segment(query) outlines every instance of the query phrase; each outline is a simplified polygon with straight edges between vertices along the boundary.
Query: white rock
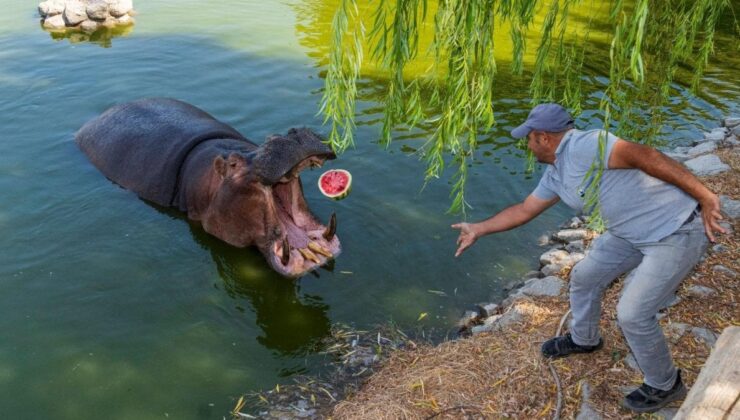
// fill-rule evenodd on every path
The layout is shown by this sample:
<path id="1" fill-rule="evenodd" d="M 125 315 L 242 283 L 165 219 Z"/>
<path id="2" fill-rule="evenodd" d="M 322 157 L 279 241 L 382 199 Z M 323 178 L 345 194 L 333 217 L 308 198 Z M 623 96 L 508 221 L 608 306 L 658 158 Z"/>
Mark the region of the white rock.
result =
<path id="1" fill-rule="evenodd" d="M 729 132 L 725 127 L 714 128 L 710 133 L 705 133 L 705 137 L 704 135 L 705 140 L 714 141 L 720 141 L 724 139 L 725 137 Z"/>
<path id="2" fill-rule="evenodd" d="M 39 11 L 42 16 L 52 16 L 62 14 L 65 8 L 65 4 L 64 0 L 48 0 L 39 4 Z"/>
<path id="3" fill-rule="evenodd" d="M 99 23 L 95 21 L 91 20 L 86 20 L 80 24 L 80 29 L 84 31 L 89 33 L 94 32 L 99 28 Z"/>
<path id="4" fill-rule="evenodd" d="M 100 21 L 104 21 L 108 16 L 108 12 L 109 6 L 107 0 L 90 0 L 86 8 L 86 13 L 90 19 Z"/>
<path id="5" fill-rule="evenodd" d="M 569 243 L 565 248 L 566 251 L 572 253 L 582 253 L 584 250 L 584 241 L 582 240 L 577 240 Z"/>
<path id="6" fill-rule="evenodd" d="M 549 276 L 542 279 L 535 279 L 527 284 L 519 291 L 522 293 L 529 296 L 559 296 L 565 286 L 565 282 L 557 277 L 553 276 Z"/>
<path id="7" fill-rule="evenodd" d="M 716 265 L 712 267 L 712 271 L 716 273 L 719 273 L 727 276 L 731 278 L 735 278 L 737 277 L 737 273 L 733 270 L 728 268 L 723 265 Z"/>
<path id="8" fill-rule="evenodd" d="M 86 7 L 82 1 L 78 0 L 68 0 L 64 12 L 64 18 L 67 23 L 67 26 L 75 26 L 86 20 L 87 20 Z"/>
<path id="9" fill-rule="evenodd" d="M 132 0 L 108 0 L 110 14 L 115 17 L 120 17 L 129 13 L 133 8 Z"/>
<path id="10" fill-rule="evenodd" d="M 540 256 L 540 261 L 542 265 L 554 264 L 564 260 L 568 258 L 570 254 L 566 251 L 555 248 L 553 248 Z"/>
<path id="11" fill-rule="evenodd" d="M 707 141 L 696 146 L 692 148 L 688 151 L 687 155 L 692 158 L 701 155 L 715 151 L 718 147 L 714 141 Z"/>
<path id="12" fill-rule="evenodd" d="M 133 24 L 134 20 L 130 15 L 126 14 L 119 17 L 114 18 L 117 25 L 126 25 Z"/>
<path id="13" fill-rule="evenodd" d="M 720 204 L 722 212 L 729 217 L 735 219 L 740 217 L 740 200 L 733 200 L 729 197 L 725 195 L 720 195 Z"/>
<path id="14" fill-rule="evenodd" d="M 740 125 L 740 117 L 728 117 L 723 120 L 723 126 L 725 127 L 732 128 L 736 126 Z"/>
<path id="15" fill-rule="evenodd" d="M 539 246 L 545 246 L 551 243 L 550 238 L 548 235 L 544 235 L 544 234 L 539 237 L 538 238 L 537 242 Z"/>
<path id="16" fill-rule="evenodd" d="M 688 294 L 695 297 L 700 298 L 705 298 L 717 294 L 716 290 L 711 288 L 699 285 L 691 285 L 687 290 Z"/>
<path id="17" fill-rule="evenodd" d="M 679 162 L 683 162 L 689 159 L 690 158 L 688 154 L 673 152 L 664 152 L 664 154 L 672 159 L 677 161 Z"/>
<path id="18" fill-rule="evenodd" d="M 721 161 L 718 156 L 711 154 L 703 155 L 689 160 L 684 163 L 691 172 L 698 176 L 714 175 L 727 171 L 731 168 Z"/>
<path id="19" fill-rule="evenodd" d="M 579 252 L 574 252 L 570 254 L 566 263 L 567 266 L 573 266 L 582 260 L 586 257 L 585 253 Z"/>
<path id="20" fill-rule="evenodd" d="M 581 384 L 582 401 L 576 420 L 601 420 L 602 416 L 596 411 L 593 408 L 589 402 L 591 392 L 591 388 L 588 382 L 582 379 Z"/>
<path id="21" fill-rule="evenodd" d="M 585 238 L 587 234 L 587 229 L 565 229 L 556 233 L 556 238 L 564 242 L 570 242 L 578 240 L 581 240 Z"/>
<path id="22" fill-rule="evenodd" d="M 46 18 L 43 23 L 43 27 L 47 29 L 61 29 L 66 27 L 64 19 L 61 14 L 57 14 Z"/>
<path id="23" fill-rule="evenodd" d="M 559 264 L 549 264 L 544 266 L 541 270 L 541 272 L 545 277 L 550 276 L 555 276 L 559 275 L 559 274 L 564 267 L 563 265 Z"/>
<path id="24" fill-rule="evenodd" d="M 710 347 L 713 347 L 717 340 L 717 334 L 712 331 L 705 328 L 693 327 L 690 332 L 699 340 L 702 341 Z"/>

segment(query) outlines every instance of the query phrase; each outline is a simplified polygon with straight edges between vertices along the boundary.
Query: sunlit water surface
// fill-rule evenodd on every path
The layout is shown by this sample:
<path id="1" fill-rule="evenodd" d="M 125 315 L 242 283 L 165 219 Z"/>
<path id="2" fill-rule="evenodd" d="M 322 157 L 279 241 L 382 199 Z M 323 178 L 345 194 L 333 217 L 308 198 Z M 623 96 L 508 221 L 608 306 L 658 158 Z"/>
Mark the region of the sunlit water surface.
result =
<path id="1" fill-rule="evenodd" d="M 147 96 L 175 97 L 197 105 L 259 143 L 268 135 L 304 125 L 326 133 L 316 113 L 323 83 L 321 78 L 334 2 L 222 1 L 218 2 L 146 0 L 137 2 L 137 25 L 125 36 L 86 42 L 54 38 L 40 29 L 34 1 L 1 0 L 0 33 L 0 238 L 0 410 L 3 418 L 116 419 L 178 418 L 222 418 L 242 392 L 272 387 L 298 373 L 320 373 L 324 357 L 318 354 L 333 323 L 346 323 L 361 328 L 391 321 L 408 331 L 443 336 L 470 303 L 500 299 L 512 282 L 537 265 L 536 237 L 553 228 L 571 213 L 559 205 L 526 227 L 484 239 L 459 259 L 452 258 L 457 233 L 448 227 L 459 218 L 446 214 L 450 181 L 445 177 L 422 188 L 423 164 L 414 153 L 430 135 L 424 128 L 398 134 L 401 139 L 386 150 L 377 144 L 381 105 L 376 101 L 382 85 L 368 78 L 362 85 L 357 146 L 326 166 L 349 169 L 354 175 L 353 193 L 346 200 L 335 203 L 322 197 L 315 186 L 319 170 L 302 174 L 306 197 L 316 215 L 324 221 L 336 211 L 344 250 L 331 271 L 324 269 L 293 282 L 274 275 L 254 249 L 234 249 L 207 235 L 176 212 L 154 208 L 103 177 L 74 145 L 73 134 L 82 124 L 115 103 Z M 523 155 L 506 133 L 527 114 L 526 79 L 502 78 L 496 96 L 498 126 L 486 136 L 469 176 L 469 219 L 481 219 L 523 198 L 534 186 L 541 170 L 526 176 Z M 717 44 L 718 56 L 709 67 L 700 99 L 676 89 L 665 138 L 670 144 L 685 144 L 716 124 L 720 116 L 738 111 L 738 58 L 728 19 Z M 582 127 L 598 125 L 597 115 L 587 110 L 578 121 Z M 606 72 L 605 54 L 588 60 L 596 71 Z M 585 81 L 593 87 L 604 81 L 594 77 Z M 590 97 L 586 108 L 594 110 L 597 98 Z"/>

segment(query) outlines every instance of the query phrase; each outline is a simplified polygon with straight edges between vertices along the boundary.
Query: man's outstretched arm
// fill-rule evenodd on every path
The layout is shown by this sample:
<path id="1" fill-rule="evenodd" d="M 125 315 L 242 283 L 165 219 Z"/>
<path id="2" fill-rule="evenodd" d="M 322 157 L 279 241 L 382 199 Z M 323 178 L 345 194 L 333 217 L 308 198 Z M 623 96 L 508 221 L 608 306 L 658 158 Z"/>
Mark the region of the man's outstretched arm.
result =
<path id="1" fill-rule="evenodd" d="M 719 224 L 721 218 L 719 197 L 702 184 L 700 180 L 682 165 L 653 148 L 619 139 L 614 145 L 608 163 L 609 169 L 639 169 L 654 177 L 677 186 L 699 202 L 702 208 L 702 215 L 706 234 L 711 242 L 715 242 L 714 232 L 727 233 Z"/>
<path id="2" fill-rule="evenodd" d="M 530 194 L 524 201 L 509 207 L 498 213 L 490 218 L 478 223 L 460 223 L 454 224 L 450 227 L 460 230 L 460 234 L 457 240 L 458 247 L 454 257 L 457 257 L 474 243 L 479 237 L 489 234 L 509 230 L 524 224 L 528 222 L 559 201 L 558 197 L 548 200 L 544 200 Z"/>

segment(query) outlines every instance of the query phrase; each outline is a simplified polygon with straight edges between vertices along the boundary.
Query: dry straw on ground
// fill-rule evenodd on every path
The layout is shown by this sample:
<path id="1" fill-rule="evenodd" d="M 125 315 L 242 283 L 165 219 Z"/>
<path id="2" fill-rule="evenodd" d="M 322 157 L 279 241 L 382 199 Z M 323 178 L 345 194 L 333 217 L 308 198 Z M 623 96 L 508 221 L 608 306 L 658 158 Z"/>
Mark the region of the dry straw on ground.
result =
<path id="1" fill-rule="evenodd" d="M 336 405 L 331 417 L 339 419 L 418 419 L 441 418 L 552 418 L 557 400 L 556 386 L 539 349 L 542 342 L 554 334 L 561 318 L 569 308 L 565 298 L 542 298 L 515 303 L 526 315 L 523 322 L 503 331 L 445 343 L 438 346 L 420 346 L 416 349 L 395 352 L 381 369 L 371 377 L 357 393 Z M 624 360 L 629 351 L 616 322 L 616 310 L 621 284 L 617 282 L 607 290 L 604 300 L 601 326 L 605 344 L 602 350 L 593 354 L 575 356 L 553 362 L 563 385 L 563 418 L 574 418 L 579 410 L 586 380 L 591 388 L 589 401 L 593 409 L 606 419 L 635 418 L 634 414 L 618 406 L 625 392 L 643 382 L 641 374 L 626 366 Z M 740 313 L 737 302 L 740 295 L 740 280 L 712 270 L 719 263 L 739 273 L 740 241 L 740 223 L 734 223 L 734 233 L 720 237 L 718 241 L 728 249 L 720 253 L 711 253 L 683 283 L 678 292 L 681 302 L 665 311 L 661 324 L 665 327 L 673 323 L 684 323 L 720 332 L 726 327 L 740 324 Z M 667 333 L 675 362 L 682 369 L 685 383 L 692 385 L 709 354 L 708 347 L 689 333 L 679 338 Z M 731 171 L 704 180 L 715 191 L 737 200 L 740 195 L 740 155 L 736 149 L 720 151 L 720 158 L 732 167 Z M 686 288 L 693 285 L 707 286 L 718 291 L 714 296 L 700 299 L 689 295 Z"/>

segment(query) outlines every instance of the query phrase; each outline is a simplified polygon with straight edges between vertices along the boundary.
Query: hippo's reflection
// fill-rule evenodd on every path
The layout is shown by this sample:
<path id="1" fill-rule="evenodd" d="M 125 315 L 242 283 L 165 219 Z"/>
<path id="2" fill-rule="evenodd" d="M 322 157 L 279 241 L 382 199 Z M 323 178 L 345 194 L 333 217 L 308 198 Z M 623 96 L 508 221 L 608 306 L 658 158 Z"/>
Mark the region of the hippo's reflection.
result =
<path id="1" fill-rule="evenodd" d="M 322 339 L 330 334 L 331 324 L 327 316 L 328 306 L 322 302 L 321 297 L 300 294 L 300 287 L 297 281 L 284 278 L 272 270 L 258 251 L 250 248 L 245 249 L 233 247 L 206 233 L 198 223 L 188 221 L 183 214 L 173 209 L 161 207 L 153 203 L 142 200 L 162 213 L 188 224 L 194 240 L 211 254 L 223 283 L 224 289 L 235 301 L 245 297 L 256 316 L 256 322 L 264 334 L 256 338 L 260 344 L 283 355 L 290 356 L 304 355 L 318 351 Z M 331 268 L 326 266 L 322 270 Z"/>

